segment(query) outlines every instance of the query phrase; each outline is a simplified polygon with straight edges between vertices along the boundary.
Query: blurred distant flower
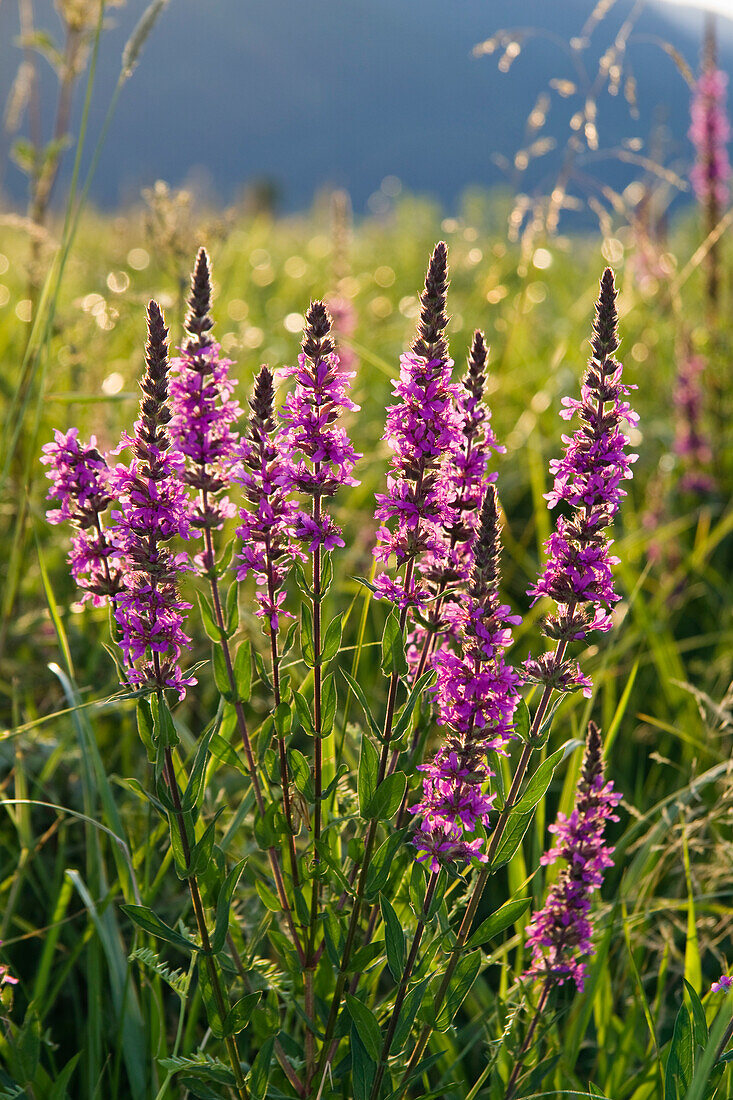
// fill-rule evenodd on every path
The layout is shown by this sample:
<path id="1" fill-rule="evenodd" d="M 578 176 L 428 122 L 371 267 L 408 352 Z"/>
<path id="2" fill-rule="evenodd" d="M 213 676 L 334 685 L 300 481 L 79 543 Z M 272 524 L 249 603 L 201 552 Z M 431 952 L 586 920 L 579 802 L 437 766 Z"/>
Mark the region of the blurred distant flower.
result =
<path id="1" fill-rule="evenodd" d="M 723 975 L 711 985 L 711 992 L 728 992 L 733 986 L 733 976 Z"/>
<path id="2" fill-rule="evenodd" d="M 696 161 L 691 173 L 691 181 L 699 202 L 706 207 L 713 201 L 718 209 L 726 207 L 728 201 L 731 170 L 727 149 L 731 132 L 726 107 L 726 90 L 728 79 L 726 74 L 714 67 L 706 67 L 698 79 L 694 89 L 691 107 L 691 124 L 688 135 L 696 149 Z"/>
<path id="3" fill-rule="evenodd" d="M 551 888 L 544 907 L 534 915 L 528 929 L 527 945 L 532 948 L 532 961 L 526 976 L 543 978 L 561 986 L 570 977 L 582 992 L 586 967 L 584 960 L 592 953 L 591 897 L 601 886 L 604 870 L 613 865 L 612 850 L 603 840 L 607 821 L 618 821 L 614 811 L 621 797 L 604 778 L 601 740 L 598 728 L 591 721 L 588 728 L 585 754 L 573 811 L 569 817 L 561 813 L 550 831 L 556 835 L 556 844 L 540 859 L 545 866 L 563 859 L 567 865 Z"/>
<path id="4" fill-rule="evenodd" d="M 677 415 L 674 449 L 683 461 L 685 470 L 680 480 L 680 488 L 685 491 L 704 494 L 709 492 L 716 486 L 713 478 L 703 469 L 712 460 L 712 450 L 701 423 L 704 398 L 702 382 L 706 364 L 702 356 L 689 353 L 682 357 L 677 375 L 674 400 Z"/>

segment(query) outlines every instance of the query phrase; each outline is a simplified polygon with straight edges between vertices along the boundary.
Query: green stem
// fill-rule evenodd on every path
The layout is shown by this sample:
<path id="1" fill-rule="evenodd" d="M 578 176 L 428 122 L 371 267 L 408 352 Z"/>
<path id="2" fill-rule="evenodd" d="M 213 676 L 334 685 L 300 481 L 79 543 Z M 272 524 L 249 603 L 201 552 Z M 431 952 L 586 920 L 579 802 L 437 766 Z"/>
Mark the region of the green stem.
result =
<path id="1" fill-rule="evenodd" d="M 522 1044 L 507 1084 L 504 1100 L 510 1100 L 514 1093 L 517 1080 L 524 1064 L 524 1059 L 528 1051 L 539 1020 L 544 1010 L 551 988 L 551 983 L 548 978 L 543 986 L 539 1001 Z"/>
<path id="2" fill-rule="evenodd" d="M 322 684 L 321 649 L 321 612 L 322 606 L 321 577 L 321 546 L 316 545 L 313 555 L 313 630 L 314 664 L 313 672 L 314 686 L 314 796 L 312 881 L 311 900 L 305 979 L 306 1014 L 310 1020 L 314 1020 L 315 1008 L 314 981 L 316 964 L 315 943 L 320 903 L 320 858 L 317 846 L 321 838 L 322 824 Z M 306 1085 L 310 1085 L 315 1068 L 315 1034 L 309 1027 L 306 1039 Z M 312 516 L 315 524 L 320 526 L 321 518 L 320 494 L 316 493 L 313 500 Z M 320 467 L 320 463 L 315 463 L 315 472 L 317 477 Z"/>
<path id="3" fill-rule="evenodd" d="M 202 947 L 202 952 L 221 1020 L 225 1020 L 228 1011 L 221 985 L 218 969 L 215 962 L 196 876 L 188 873 L 187 878 Z M 191 853 L 170 746 L 165 747 L 165 768 L 167 780 L 174 806 L 175 816 L 187 870 L 189 870 Z M 242 1100 L 247 1100 L 248 1094 L 234 1037 L 230 1035 L 225 1038 L 226 1045 L 236 1084 L 237 1091 Z"/>
<path id="4" fill-rule="evenodd" d="M 517 801 L 531 757 L 537 745 L 537 737 L 548 708 L 553 690 L 552 686 L 546 685 L 544 689 L 528 735 L 528 739 L 523 748 L 506 802 L 491 836 L 488 851 L 488 863 L 478 877 L 459 929 L 456 943 L 450 956 L 447 968 L 434 997 L 434 1015 L 438 1014 L 456 967 L 467 942 L 485 888 L 492 871 L 492 863 L 513 808 Z M 431 1026 L 425 1025 L 420 1034 L 402 1078 L 401 1091 L 395 1100 L 400 1100 L 406 1090 L 406 1082 L 421 1058 L 431 1034 Z M 568 641 L 560 640 L 556 650 L 556 662 L 562 661 Z"/>
<path id="5" fill-rule="evenodd" d="M 210 529 L 205 528 L 206 557 L 210 567 L 209 577 L 216 623 L 220 633 L 222 650 L 224 656 L 228 682 L 235 700 L 234 707 L 238 726 L 259 814 L 264 818 L 265 806 L 243 707 L 237 696 L 236 682 L 218 585 L 214 570 L 213 540 Z M 305 960 L 305 954 L 299 939 L 288 900 L 277 851 L 273 848 L 268 848 L 268 856 L 279 900 L 294 944 L 302 964 Z"/>

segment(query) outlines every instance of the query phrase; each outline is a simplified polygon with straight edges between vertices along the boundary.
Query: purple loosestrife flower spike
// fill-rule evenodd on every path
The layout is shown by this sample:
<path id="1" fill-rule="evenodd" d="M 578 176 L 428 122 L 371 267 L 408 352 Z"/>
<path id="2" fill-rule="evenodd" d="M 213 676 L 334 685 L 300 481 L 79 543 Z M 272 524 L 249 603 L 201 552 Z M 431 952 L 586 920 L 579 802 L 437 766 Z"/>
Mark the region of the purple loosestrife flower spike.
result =
<path id="1" fill-rule="evenodd" d="M 184 613 L 191 605 L 180 600 L 176 586 L 180 575 L 186 568 L 187 554 L 174 554 L 164 544 L 177 534 L 187 539 L 190 533 L 186 494 L 181 478 L 183 457 L 172 449 L 167 427 L 171 417 L 168 405 L 168 366 L 167 331 L 159 305 L 152 300 L 148 307 L 147 371 L 140 385 L 143 393 L 134 437 L 124 436 L 119 449 L 130 446 L 134 454 L 129 466 L 117 465 L 113 475 L 119 511 L 112 513 L 118 537 L 125 550 L 129 572 L 125 573 L 125 587 L 115 601 L 115 614 L 121 633 L 121 643 L 131 685 L 147 690 L 175 689 L 182 699 L 186 686 L 195 682 L 194 678 L 184 676 L 178 663 L 182 650 L 190 641 L 183 628 Z"/>
<path id="2" fill-rule="evenodd" d="M 193 273 L 188 313 L 185 324 L 188 336 L 179 356 L 171 361 L 172 376 L 170 384 L 171 409 L 170 434 L 178 450 L 185 456 L 186 464 L 183 476 L 186 483 L 198 492 L 198 500 L 189 504 L 190 524 L 198 530 L 221 528 L 226 518 L 236 514 L 236 507 L 222 494 L 229 482 L 229 472 L 238 440 L 235 426 L 242 412 L 233 395 L 235 383 L 229 376 L 230 360 L 222 357 L 220 347 L 212 338 L 210 265 L 206 251 L 201 247 Z M 204 551 L 199 564 L 204 571 L 211 569 L 214 563 L 208 560 L 209 553 Z"/>
<path id="3" fill-rule="evenodd" d="M 114 599 L 122 585 L 121 551 L 113 532 L 104 528 L 103 515 L 111 501 L 111 475 L 107 462 L 96 447 L 96 440 L 93 436 L 88 445 L 79 442 L 77 428 L 71 428 L 66 433 L 56 430 L 54 441 L 43 446 L 42 462 L 48 465 L 47 477 L 53 482 L 47 498 L 58 501 L 60 507 L 47 511 L 47 519 L 54 524 L 70 521 L 76 529 L 68 559 L 74 579 L 84 593 L 83 600 L 90 599 L 95 606 L 100 606 L 109 598 Z"/>
<path id="4" fill-rule="evenodd" d="M 487 473 L 491 450 L 503 453 L 506 448 L 499 446 L 489 423 L 491 414 L 483 400 L 488 352 L 482 333 L 477 330 L 474 334 L 466 373 L 460 385 L 456 389 L 456 409 L 461 430 L 456 435 L 453 452 L 443 471 L 442 484 L 450 515 L 440 534 L 437 547 L 427 552 L 418 570 L 429 583 L 433 599 L 430 617 L 434 629 L 440 630 L 441 648 L 446 648 L 448 641 L 455 643 L 459 632 L 456 614 L 459 589 L 464 590 L 471 571 L 474 545 L 482 501 L 487 485 L 496 482 L 496 473 Z M 413 663 L 429 643 L 427 630 L 419 624 L 410 638 L 411 646 L 409 653 Z M 424 657 L 420 657 L 418 667 L 420 672 L 425 663 Z M 432 662 L 438 658 L 433 652 Z"/>
<path id="5" fill-rule="evenodd" d="M 729 198 L 729 183 L 731 171 L 727 148 L 731 132 L 726 106 L 727 75 L 715 67 L 714 59 L 710 59 L 704 64 L 704 68 L 694 87 L 691 105 L 691 124 L 688 135 L 695 148 L 696 160 L 691 173 L 691 181 L 698 200 L 703 207 L 708 208 L 713 205 L 717 213 L 726 206 Z"/>
<path id="6" fill-rule="evenodd" d="M 604 870 L 613 865 L 612 849 L 603 841 L 606 822 L 619 820 L 614 810 L 622 796 L 614 791 L 612 782 L 604 779 L 600 732 L 592 721 L 589 725 L 584 759 L 573 811 L 569 817 L 559 813 L 556 824 L 549 827 L 557 839 L 553 847 L 540 861 L 547 866 L 563 859 L 566 865 L 559 878 L 550 889 L 544 907 L 534 915 L 528 929 L 527 943 L 532 949 L 532 962 L 525 976 L 532 978 L 542 978 L 560 986 L 571 977 L 582 992 L 586 967 L 584 960 L 592 953 L 591 897 L 601 886 Z"/>
<path id="7" fill-rule="evenodd" d="M 352 373 L 342 370 L 331 334 L 331 317 L 322 301 L 314 301 L 307 311 L 302 347 L 297 366 L 285 368 L 283 375 L 296 379 L 296 388 L 286 398 L 281 415 L 285 426 L 278 443 L 288 458 L 288 473 L 283 482 L 284 486 L 317 498 L 333 496 L 341 486 L 359 484 L 352 476 L 353 467 L 359 458 L 345 430 L 335 425 L 343 412 L 359 410 L 348 395 Z M 320 546 L 327 551 L 344 544 L 341 531 L 330 515 L 319 510 L 319 517 L 302 510 L 297 515 L 296 536 L 308 543 L 309 552 Z"/>
<path id="8" fill-rule="evenodd" d="M 621 422 L 636 423 L 638 416 L 623 398 L 632 388 L 621 383 L 622 367 L 612 356 L 618 347 L 616 297 L 613 272 L 607 268 L 602 278 L 591 344 L 593 353 L 582 386 L 580 401 L 564 397 L 562 416 L 565 420 L 577 414 L 582 424 L 572 436 L 564 436 L 565 456 L 549 464 L 554 480 L 552 491 L 545 495 L 551 509 L 563 500 L 574 510 L 570 518 L 559 516 L 555 531 L 544 545 L 549 558 L 537 583 L 529 591 L 533 604 L 546 595 L 558 604 L 557 614 L 545 620 L 544 633 L 559 641 L 557 654 L 546 653 L 536 660 L 530 656 L 524 666 L 525 678 L 562 691 L 573 691 L 582 686 L 585 695 L 590 695 L 592 682 L 581 673 L 577 663 L 561 659 L 569 641 L 584 638 L 592 630 L 608 631 L 612 625 L 609 607 L 619 599 L 613 588 L 612 565 L 619 560 L 609 555 L 610 542 L 603 531 L 612 521 L 625 494 L 620 484 L 632 476 L 631 466 L 638 456 L 626 453 L 627 438 Z"/>
<path id="9" fill-rule="evenodd" d="M 448 728 L 444 743 L 430 764 L 418 766 L 424 772 L 422 800 L 410 811 L 420 816 L 421 823 L 414 839 L 420 861 L 426 861 L 431 871 L 438 872 L 441 863 L 474 858 L 487 862 L 482 836 L 472 836 L 478 825 L 487 829 L 495 795 L 482 792 L 482 787 L 492 774 L 485 757 L 489 751 L 503 752 L 512 735 L 512 718 L 517 699 L 517 676 L 505 662 L 502 654 L 511 641 L 510 625 L 520 620 L 508 614 L 509 608 L 498 602 L 500 531 L 494 486 L 486 489 L 462 624 L 463 654 L 443 652 L 437 666 L 438 676 L 435 692 L 441 724 Z"/>
<path id="10" fill-rule="evenodd" d="M 242 546 L 239 556 L 238 581 L 253 573 L 258 586 L 257 599 L 259 608 L 256 614 L 265 618 L 268 630 L 279 631 L 279 615 L 286 614 L 281 607 L 286 595 L 282 587 L 295 555 L 294 531 L 299 510 L 296 503 L 288 498 L 283 487 L 289 476 L 288 464 L 279 451 L 273 438 L 276 428 L 274 417 L 274 387 L 272 371 L 264 364 L 256 378 L 247 433 L 241 444 L 240 462 L 233 477 L 243 485 L 249 508 L 240 509 L 241 523 L 237 530 Z"/>
<path id="11" fill-rule="evenodd" d="M 712 460 L 712 449 L 701 424 L 704 398 L 701 380 L 705 370 L 705 360 L 699 355 L 688 353 L 682 357 L 677 376 L 674 399 L 677 416 L 674 449 L 683 462 L 685 469 L 679 483 L 680 490 L 702 494 L 709 493 L 714 489 L 715 483 L 711 476 L 705 473 L 704 468 Z"/>
<path id="12" fill-rule="evenodd" d="M 441 530 L 455 522 L 455 513 L 448 501 L 447 487 L 442 474 L 456 448 L 460 446 L 461 428 L 455 404 L 456 390 L 451 381 L 451 363 L 444 331 L 448 319 L 445 310 L 447 287 L 447 253 L 445 243 L 439 242 L 431 256 L 421 299 L 421 311 L 417 335 L 410 352 L 401 357 L 400 378 L 392 383 L 398 403 L 388 407 L 384 437 L 393 452 L 385 494 L 377 494 L 376 518 L 381 521 L 374 556 L 384 563 L 394 554 L 398 567 L 406 565 L 405 577 L 394 581 L 384 572 L 375 579 L 376 597 L 391 600 L 403 610 L 411 606 L 424 606 L 431 595 L 427 585 L 416 580 L 411 561 L 427 551 L 441 552 Z"/>

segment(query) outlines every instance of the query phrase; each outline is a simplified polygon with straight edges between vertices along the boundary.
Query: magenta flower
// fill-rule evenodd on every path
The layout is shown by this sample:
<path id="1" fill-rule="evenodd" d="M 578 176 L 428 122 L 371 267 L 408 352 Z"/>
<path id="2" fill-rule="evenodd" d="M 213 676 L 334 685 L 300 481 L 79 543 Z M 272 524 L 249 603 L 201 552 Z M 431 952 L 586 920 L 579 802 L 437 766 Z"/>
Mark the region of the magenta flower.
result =
<path id="1" fill-rule="evenodd" d="M 349 380 L 354 373 L 343 371 L 330 334 L 331 320 L 323 302 L 312 302 L 307 313 L 303 347 L 296 366 L 284 369 L 283 376 L 296 378 L 295 390 L 287 395 L 281 414 L 284 427 L 277 444 L 287 459 L 287 471 L 283 477 L 283 487 L 297 490 L 316 499 L 333 496 L 341 486 L 359 484 L 352 476 L 354 465 L 359 458 L 345 430 L 335 424 L 343 412 L 359 410 L 349 397 Z M 311 551 L 320 545 L 328 549 L 343 544 L 340 530 L 329 516 L 320 514 L 320 502 L 313 515 L 301 510 L 297 516 L 296 535 L 309 543 Z"/>
<path id="2" fill-rule="evenodd" d="M 430 763 L 418 767 L 424 773 L 422 800 L 409 811 L 420 816 L 420 825 L 414 839 L 420 861 L 427 860 L 431 870 L 436 871 L 442 862 L 475 858 L 486 862 L 483 838 L 469 836 L 480 826 L 487 829 L 495 795 L 482 789 L 492 774 L 485 757 L 489 751 L 504 752 L 512 734 L 512 717 L 517 701 L 517 675 L 504 661 L 503 652 L 511 643 L 510 625 L 519 621 L 498 598 L 499 524 L 494 487 L 489 485 L 481 508 L 481 524 L 475 546 L 475 561 L 462 614 L 461 630 L 462 654 L 443 651 L 437 664 L 437 683 L 434 690 L 441 724 L 448 730 L 443 745 Z"/>
<path id="3" fill-rule="evenodd" d="M 263 365 L 256 380 L 247 432 L 241 443 L 240 460 L 232 476 L 243 485 L 248 507 L 240 509 L 240 525 L 236 532 L 241 541 L 237 579 L 243 580 L 252 573 L 258 586 L 256 598 L 259 606 L 256 613 L 267 621 L 268 629 L 278 632 L 280 614 L 289 614 L 281 608 L 286 596 L 282 587 L 296 554 L 300 554 L 294 541 L 298 506 L 287 494 L 283 487 L 289 476 L 287 463 L 278 450 L 273 437 L 275 432 L 273 376 L 268 367 Z"/>
<path id="4" fill-rule="evenodd" d="M 573 811 L 569 817 L 559 813 L 557 822 L 549 828 L 556 838 L 553 848 L 541 858 L 544 866 L 564 859 L 566 867 L 551 888 L 544 907 L 534 915 L 528 929 L 527 944 L 532 950 L 532 961 L 526 977 L 544 979 L 560 986 L 571 977 L 582 992 L 586 967 L 585 959 L 592 953 L 592 922 L 590 914 L 592 896 L 601 886 L 604 870 L 613 865 L 612 849 L 603 841 L 607 821 L 618 821 L 614 811 L 622 796 L 604 779 L 600 732 L 592 721 L 589 725 L 584 759 Z"/>
<path id="5" fill-rule="evenodd" d="M 424 606 L 431 594 L 429 584 L 415 576 L 414 562 L 418 556 L 428 553 L 440 555 L 444 550 L 443 528 L 450 529 L 456 521 L 456 513 L 451 504 L 452 487 L 444 475 L 452 455 L 461 449 L 461 422 L 456 405 L 457 391 L 451 381 L 452 364 L 444 334 L 448 319 L 445 313 L 447 286 L 447 251 L 444 243 L 439 241 L 431 257 L 427 272 L 418 334 L 409 353 L 401 357 L 400 377 L 392 383 L 397 403 L 388 407 L 384 437 L 393 453 L 385 494 L 377 494 L 376 518 L 381 521 L 374 554 L 377 561 L 388 562 L 393 555 L 399 568 L 405 566 L 404 576 L 395 582 L 385 573 L 377 575 L 374 592 L 380 598 L 390 599 L 402 608 Z"/>
<path id="6" fill-rule="evenodd" d="M 728 975 L 722 975 L 717 981 L 712 983 L 711 988 L 711 992 L 728 992 L 733 986 L 733 977 Z"/>
<path id="7" fill-rule="evenodd" d="M 47 498 L 58 501 L 59 508 L 47 511 L 47 519 L 55 525 L 69 520 L 76 527 L 68 559 L 74 579 L 84 593 L 82 600 L 90 599 L 95 606 L 100 606 L 109 598 L 114 599 L 122 586 L 122 569 L 121 550 L 114 532 L 103 527 L 103 516 L 111 501 L 111 473 L 107 463 L 96 447 L 96 439 L 92 437 L 88 446 L 78 441 L 78 429 L 72 428 L 65 433 L 56 430 L 54 441 L 43 446 L 42 462 L 48 465 L 47 477 L 53 482 Z"/>
<path id="8" fill-rule="evenodd" d="M 731 170 L 727 149 L 731 133 L 726 107 L 727 75 L 715 67 L 714 63 L 707 65 L 695 84 L 691 106 L 691 124 L 688 135 L 695 148 L 696 160 L 690 176 L 695 193 L 701 205 L 707 207 L 712 204 L 717 209 L 724 208 L 728 201 Z"/>
<path id="9" fill-rule="evenodd" d="M 491 451 L 504 452 L 505 448 L 499 446 L 489 424 L 491 413 L 482 400 L 486 378 L 484 374 L 488 352 L 481 332 L 475 331 L 466 374 L 460 386 L 455 387 L 455 405 L 460 430 L 451 441 L 453 448 L 441 471 L 441 493 L 447 502 L 449 519 L 436 534 L 434 547 L 428 550 L 417 567 L 427 582 L 432 597 L 429 612 L 430 630 L 417 623 L 409 639 L 408 656 L 419 674 L 425 666 L 429 648 L 433 648 L 431 663 L 436 664 L 438 651 L 456 647 L 460 626 L 457 604 L 462 598 L 473 564 L 473 549 L 483 497 L 488 484 L 495 482 L 497 474 L 487 472 Z"/>
<path id="10" fill-rule="evenodd" d="M 142 382 L 141 416 L 135 425 L 135 437 L 124 436 L 119 449 L 130 446 L 134 456 L 128 466 L 118 465 L 111 475 L 119 510 L 112 512 L 116 536 L 125 553 L 127 568 L 122 589 L 115 602 L 115 615 L 129 681 L 134 686 L 145 690 L 174 689 L 183 698 L 186 686 L 195 683 L 194 677 L 184 676 L 178 664 L 182 651 L 191 642 L 183 629 L 184 613 L 191 605 L 180 600 L 177 589 L 178 577 L 188 567 L 186 553 L 173 554 L 164 544 L 174 536 L 190 537 L 187 495 L 182 479 L 183 457 L 171 449 L 166 426 L 171 416 L 167 403 L 168 385 L 167 331 L 159 306 L 152 300 L 148 308 L 147 370 Z"/>
<path id="11" fill-rule="evenodd" d="M 189 337 L 181 350 L 181 355 L 171 361 L 171 370 L 177 373 L 170 380 L 170 401 L 172 414 L 169 427 L 171 439 L 186 459 L 183 480 L 198 493 L 198 501 L 188 504 L 191 526 L 200 530 L 221 528 L 225 519 L 236 514 L 236 507 L 222 493 L 228 486 L 230 469 L 238 442 L 236 424 L 241 414 L 240 405 L 232 398 L 236 382 L 229 377 L 230 360 L 221 356 L 220 346 L 212 340 L 210 333 L 213 323 L 210 316 L 211 290 L 209 261 L 205 250 L 201 247 L 193 274 L 186 327 Z M 213 567 L 206 550 L 199 564 L 204 572 Z"/>
<path id="12" fill-rule="evenodd" d="M 712 449 L 703 429 L 702 419 L 704 396 L 701 381 L 706 367 L 705 360 L 699 355 L 689 354 L 683 357 L 678 371 L 674 396 L 674 402 L 677 415 L 674 449 L 682 460 L 685 468 L 679 484 L 681 490 L 701 494 L 712 492 L 715 486 L 714 479 L 703 469 L 712 460 Z"/>
<path id="13" fill-rule="evenodd" d="M 611 356 L 618 347 L 616 297 L 613 272 L 607 268 L 602 278 L 592 341 L 593 354 L 581 390 L 581 401 L 564 397 L 563 419 L 578 414 L 581 424 L 572 436 L 564 435 L 565 455 L 549 464 L 555 483 L 546 497 L 551 508 L 564 501 L 573 511 L 570 517 L 559 516 L 555 531 L 544 545 L 549 558 L 537 583 L 529 591 L 533 604 L 546 595 L 558 604 L 557 614 L 545 620 L 544 632 L 559 642 L 557 653 L 539 661 L 530 659 L 525 666 L 526 679 L 539 681 L 560 690 L 589 689 L 590 685 L 575 663 L 562 660 L 568 641 L 583 639 L 593 630 L 608 631 L 611 626 L 610 608 L 619 598 L 614 590 L 612 566 L 619 561 L 608 552 L 611 544 L 603 531 L 613 519 L 626 492 L 621 485 L 632 476 L 631 466 L 638 456 L 625 452 L 628 439 L 621 424 L 637 422 L 638 416 L 623 398 L 632 389 L 621 382 L 622 366 Z"/>

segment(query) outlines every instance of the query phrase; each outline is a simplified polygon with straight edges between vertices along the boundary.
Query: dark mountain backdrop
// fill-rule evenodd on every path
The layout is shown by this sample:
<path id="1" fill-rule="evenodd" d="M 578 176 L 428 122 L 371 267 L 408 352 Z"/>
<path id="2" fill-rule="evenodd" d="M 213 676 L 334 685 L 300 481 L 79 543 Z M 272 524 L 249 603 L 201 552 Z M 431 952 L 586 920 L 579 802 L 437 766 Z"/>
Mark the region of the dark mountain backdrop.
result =
<path id="1" fill-rule="evenodd" d="M 267 179 L 277 186 L 286 210 L 306 206 L 323 184 L 347 186 L 359 211 L 387 176 L 397 176 L 408 189 L 435 196 L 450 208 L 466 187 L 494 185 L 504 178 L 495 158 L 512 159 L 525 142 L 525 122 L 539 94 L 552 79 L 577 80 L 572 58 L 562 43 L 579 34 L 594 5 L 586 0 L 292 0 L 171 0 L 145 47 L 139 67 L 125 87 L 96 177 L 92 197 L 102 207 L 136 199 L 141 188 L 161 177 L 176 186 L 192 178 L 226 202 L 255 180 Z M 600 95 L 598 125 L 601 149 L 666 128 L 665 158 L 681 165 L 691 155 L 687 139 L 689 91 L 674 62 L 655 40 L 667 40 L 695 67 L 702 33 L 702 14 L 651 2 L 635 25 L 627 48 L 639 106 L 639 119 L 632 118 L 623 96 Z M 96 136 L 117 77 L 122 46 L 146 5 L 140 0 L 128 0 L 126 7 L 109 12 L 115 26 L 105 34 L 91 120 L 91 133 Z M 532 163 L 523 187 L 557 173 L 572 113 L 583 103 L 578 95 L 563 99 L 555 90 L 542 134 L 553 138 L 559 148 Z M 529 37 L 507 73 L 498 70 L 498 53 L 476 59 L 471 48 L 502 27 L 543 27 L 554 37 Z M 6 101 L 19 61 L 16 4 L 0 0 L 0 96 Z M 599 57 L 612 43 L 631 8 L 631 0 L 619 0 L 595 29 L 584 57 L 592 76 Z M 22 202 L 25 181 L 8 156 L 9 138 L 2 136 L 0 188 L 11 200 Z M 582 169 L 619 187 L 630 169 L 596 155 Z M 721 64 L 730 72 L 733 53 L 730 23 L 721 19 Z M 38 25 L 58 26 L 52 7 L 39 4 Z M 49 105 L 52 84 L 43 86 Z"/>

